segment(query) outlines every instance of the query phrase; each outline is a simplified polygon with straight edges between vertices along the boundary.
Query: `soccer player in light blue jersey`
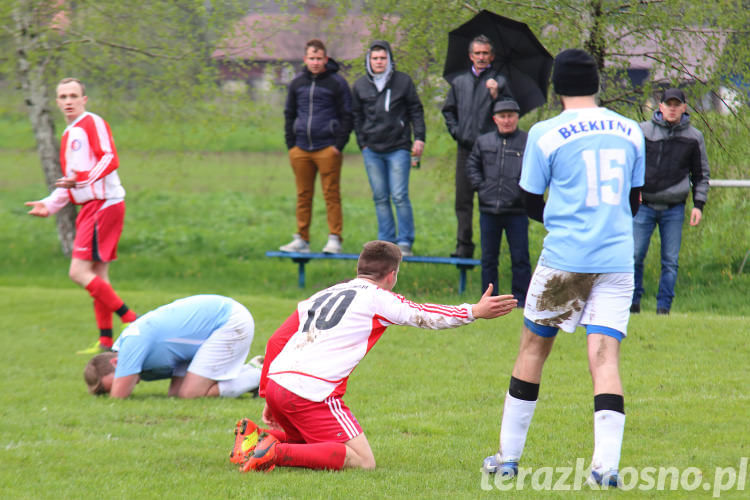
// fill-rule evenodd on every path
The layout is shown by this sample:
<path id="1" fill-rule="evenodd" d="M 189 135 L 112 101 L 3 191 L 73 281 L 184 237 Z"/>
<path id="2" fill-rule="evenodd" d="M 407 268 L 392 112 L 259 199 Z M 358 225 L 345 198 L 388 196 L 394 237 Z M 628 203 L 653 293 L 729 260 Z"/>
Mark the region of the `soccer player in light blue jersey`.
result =
<path id="1" fill-rule="evenodd" d="M 245 363 L 254 334 L 254 320 L 249 311 L 241 304 L 230 298 L 217 295 L 197 295 L 174 301 L 139 317 L 124 330 L 113 346 L 113 352 L 99 354 L 90 360 L 84 371 L 84 378 L 92 395 L 109 393 L 111 397 L 124 398 L 130 396 L 137 382 L 171 378 L 168 395 L 183 398 L 210 396 L 235 397 L 258 388 L 261 373 L 257 363 Z"/>
<path id="2" fill-rule="evenodd" d="M 520 348 L 505 399 L 498 454 L 485 458 L 482 471 L 510 477 L 516 474 L 538 397 L 543 366 L 552 348 L 558 329 L 573 333 L 578 325 L 586 328 L 589 365 L 594 391 L 594 445 L 590 481 L 594 485 L 617 486 L 619 466 L 625 420 L 623 390 L 619 372 L 619 344 L 626 337 L 634 272 L 632 219 L 639 207 L 640 188 L 644 182 L 644 138 L 638 123 L 595 104 L 600 79 L 595 61 L 585 50 L 569 49 L 559 53 L 554 62 L 553 83 L 565 109 L 557 116 L 530 128 L 519 185 L 525 193 L 527 212 L 531 218 L 543 222 L 547 232 L 542 251 L 527 294 Z M 546 191 L 548 195 L 546 205 L 543 196 Z"/>

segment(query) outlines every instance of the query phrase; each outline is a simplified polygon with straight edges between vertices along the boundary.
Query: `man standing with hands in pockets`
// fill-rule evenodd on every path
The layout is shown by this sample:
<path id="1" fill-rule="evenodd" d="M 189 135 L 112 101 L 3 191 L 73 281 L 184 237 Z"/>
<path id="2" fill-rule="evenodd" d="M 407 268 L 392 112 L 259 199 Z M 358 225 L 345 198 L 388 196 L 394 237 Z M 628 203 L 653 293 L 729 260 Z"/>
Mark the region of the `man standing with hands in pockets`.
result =
<path id="1" fill-rule="evenodd" d="M 457 219 L 457 237 L 456 250 L 450 255 L 455 257 L 472 258 L 474 250 L 472 225 L 473 217 L 474 192 L 466 172 L 466 162 L 478 136 L 497 129 L 492 117 L 492 105 L 498 99 L 513 97 L 504 78 L 491 66 L 494 59 L 494 50 L 490 40 L 485 35 L 479 35 L 473 39 L 469 46 L 469 57 L 472 63 L 470 70 L 454 78 L 442 111 L 449 132 L 457 143 L 457 150 L 455 184 L 455 211 Z"/>
<path id="2" fill-rule="evenodd" d="M 417 162 L 424 149 L 425 133 L 424 111 L 412 79 L 406 74 L 396 70 L 389 42 L 379 40 L 372 43 L 365 57 L 366 75 L 359 78 L 354 84 L 352 105 L 357 142 L 362 151 L 365 166 L 373 195 L 378 223 L 378 240 L 387 241 L 397 244 L 405 256 L 411 255 L 415 236 L 413 212 L 408 190 L 410 167 L 410 150 Z M 398 226 L 394 224 L 391 201 L 395 207 Z M 412 145 L 412 133 L 415 139 Z"/>

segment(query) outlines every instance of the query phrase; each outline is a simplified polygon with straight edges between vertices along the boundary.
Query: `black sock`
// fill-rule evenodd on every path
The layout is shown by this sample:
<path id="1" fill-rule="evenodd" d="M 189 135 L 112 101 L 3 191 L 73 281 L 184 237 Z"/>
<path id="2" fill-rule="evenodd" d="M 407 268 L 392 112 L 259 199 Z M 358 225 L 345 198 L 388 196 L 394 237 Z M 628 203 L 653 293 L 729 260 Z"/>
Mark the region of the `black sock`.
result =
<path id="1" fill-rule="evenodd" d="M 602 394 L 594 395 L 594 411 L 607 410 L 615 411 L 624 414 L 624 396 L 615 394 L 609 394 L 606 393 Z"/>
<path id="2" fill-rule="evenodd" d="M 536 401 L 538 398 L 540 384 L 537 384 L 523 381 L 512 376 L 511 377 L 510 383 L 508 391 L 511 396 L 517 399 L 528 401 Z"/>

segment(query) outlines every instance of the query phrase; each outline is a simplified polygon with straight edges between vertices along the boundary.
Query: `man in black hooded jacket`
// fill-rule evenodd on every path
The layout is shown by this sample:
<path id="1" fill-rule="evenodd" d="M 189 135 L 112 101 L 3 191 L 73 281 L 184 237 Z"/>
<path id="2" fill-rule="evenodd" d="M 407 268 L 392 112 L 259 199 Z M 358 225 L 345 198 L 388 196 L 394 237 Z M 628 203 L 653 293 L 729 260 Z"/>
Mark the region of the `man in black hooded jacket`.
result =
<path id="1" fill-rule="evenodd" d="M 358 145 L 362 151 L 365 166 L 373 195 L 378 223 L 378 239 L 396 243 L 404 255 L 411 256 L 415 235 L 413 213 L 408 191 L 411 162 L 409 156 L 420 157 L 423 151 L 426 131 L 423 108 L 412 79 L 406 74 L 396 70 L 390 45 L 387 41 L 377 40 L 372 43 L 365 57 L 366 74 L 358 79 L 353 86 L 352 108 Z M 397 226 L 394 222 L 391 201 L 395 207 Z"/>

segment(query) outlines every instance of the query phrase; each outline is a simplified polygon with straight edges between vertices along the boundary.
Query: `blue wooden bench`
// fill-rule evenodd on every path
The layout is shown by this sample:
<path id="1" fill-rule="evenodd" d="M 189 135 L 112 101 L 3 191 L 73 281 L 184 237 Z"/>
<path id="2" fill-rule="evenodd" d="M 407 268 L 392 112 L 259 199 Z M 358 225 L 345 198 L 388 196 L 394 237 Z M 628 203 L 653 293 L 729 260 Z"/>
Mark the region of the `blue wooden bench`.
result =
<path id="1" fill-rule="evenodd" d="M 340 260 L 358 260 L 359 254 L 337 254 L 267 251 L 265 255 L 269 257 L 289 258 L 294 262 L 298 264 L 298 285 L 301 289 L 305 287 L 305 265 L 311 260 L 319 259 Z M 459 271 L 459 282 L 458 291 L 462 295 L 466 287 L 466 271 L 480 265 L 480 261 L 475 259 L 465 258 L 422 256 L 405 256 L 402 261 L 409 262 L 435 264 L 446 264 L 455 265 Z"/>

